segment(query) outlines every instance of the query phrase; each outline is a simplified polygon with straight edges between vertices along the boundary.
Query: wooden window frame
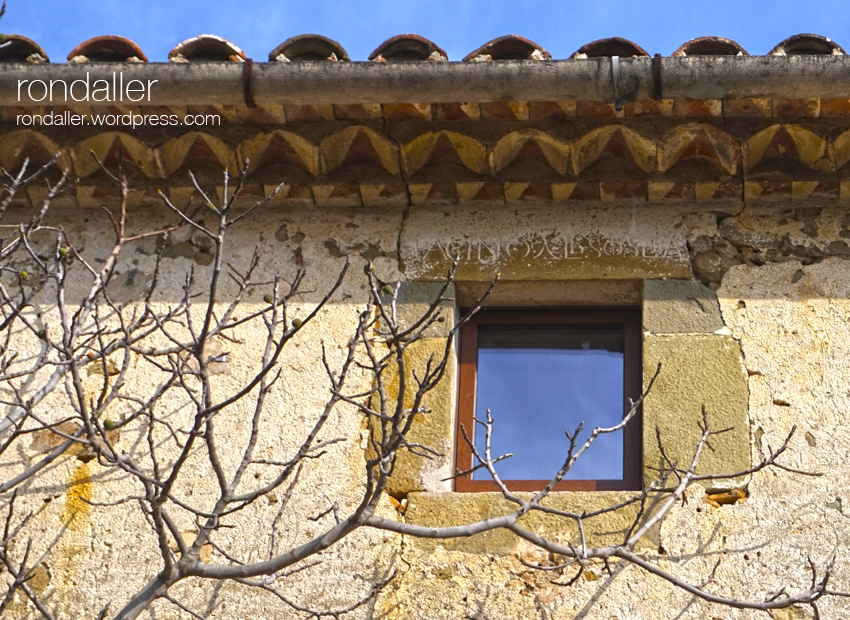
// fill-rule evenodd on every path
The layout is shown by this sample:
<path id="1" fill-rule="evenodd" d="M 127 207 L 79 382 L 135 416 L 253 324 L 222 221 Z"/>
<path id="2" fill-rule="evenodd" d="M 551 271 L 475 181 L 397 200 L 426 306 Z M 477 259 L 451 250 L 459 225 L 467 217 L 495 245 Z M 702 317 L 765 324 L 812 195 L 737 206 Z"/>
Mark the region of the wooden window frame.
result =
<path id="1" fill-rule="evenodd" d="M 460 337 L 459 384 L 458 411 L 454 442 L 456 471 L 464 471 L 473 467 L 473 455 L 460 430 L 462 424 L 467 433 L 474 427 L 474 420 L 477 373 L 478 329 L 480 325 L 502 325 L 506 327 L 560 326 L 571 327 L 610 325 L 623 326 L 625 335 L 624 362 L 624 415 L 630 398 L 637 400 L 642 390 L 642 355 L 641 308 L 624 308 L 576 309 L 530 309 L 526 308 L 481 310 L 463 326 Z M 596 491 L 639 490 L 642 486 L 642 414 L 639 409 L 635 418 L 628 423 L 623 431 L 624 445 L 624 478 L 620 480 L 564 480 L 555 485 L 553 491 Z M 469 474 L 455 478 L 454 489 L 459 492 L 490 492 L 500 490 L 492 480 L 472 480 Z M 510 491 L 540 491 L 550 480 L 505 480 L 505 484 Z"/>

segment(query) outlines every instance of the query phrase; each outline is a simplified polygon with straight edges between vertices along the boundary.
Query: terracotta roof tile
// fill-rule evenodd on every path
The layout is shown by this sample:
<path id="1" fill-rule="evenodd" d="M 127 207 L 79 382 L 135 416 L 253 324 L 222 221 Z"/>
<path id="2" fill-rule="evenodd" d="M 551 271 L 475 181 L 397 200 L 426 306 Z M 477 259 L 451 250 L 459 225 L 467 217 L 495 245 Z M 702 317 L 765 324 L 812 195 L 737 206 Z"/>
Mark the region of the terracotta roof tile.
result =
<path id="1" fill-rule="evenodd" d="M 403 34 L 392 37 L 381 44 L 369 55 L 369 61 L 388 61 L 392 62 L 399 61 L 448 61 L 447 53 L 441 48 L 431 41 L 421 36 L 413 34 Z"/>
<path id="2" fill-rule="evenodd" d="M 105 35 L 91 38 L 81 43 L 67 55 L 68 62 L 147 62 L 148 59 L 139 46 L 131 40 L 124 37 L 112 35 Z"/>
<path id="3" fill-rule="evenodd" d="M 34 41 L 26 37 L 19 35 L 6 35 L 6 44 L 0 47 L 0 63 L 25 62 L 38 63 L 50 61 L 45 51 Z"/>
<path id="4" fill-rule="evenodd" d="M 685 43 L 671 55 L 675 57 L 703 55 L 731 55 L 735 56 L 740 55 L 749 55 L 745 49 L 733 40 L 721 37 L 711 36 L 706 36 L 693 39 Z"/>
<path id="5" fill-rule="evenodd" d="M 269 52 L 269 61 L 351 60 L 347 52 L 338 42 L 318 34 L 301 34 L 288 39 Z M 68 56 L 68 62 L 148 61 L 147 57 L 135 42 L 121 36 L 107 35 L 90 38 L 78 45 Z M 248 57 L 235 43 L 215 35 L 205 34 L 182 41 L 169 52 L 168 59 L 173 62 L 206 61 L 243 61 Z M 415 34 L 401 34 L 384 41 L 367 57 L 371 61 L 447 61 L 447 53 L 432 41 Z M 537 43 L 518 35 L 506 35 L 489 41 L 465 56 L 463 61 L 510 60 L 552 60 L 552 55 Z M 801 33 L 787 38 L 767 53 L 773 56 L 812 55 L 846 55 L 845 49 L 830 39 L 820 35 Z M 649 56 L 646 50 L 632 41 L 619 37 L 611 37 L 584 44 L 568 58 L 575 59 L 619 56 L 624 58 Z M 717 36 L 704 36 L 684 42 L 671 57 L 749 55 L 743 47 L 733 40 Z M 7 42 L 0 47 L 0 63 L 33 62 L 49 62 L 47 55 L 37 42 L 20 35 L 7 35 Z"/>
<path id="6" fill-rule="evenodd" d="M 791 36 L 780 43 L 771 50 L 768 55 L 783 55 L 787 56 L 798 55 L 844 55 L 846 54 L 842 47 L 828 38 L 820 35 L 810 34 L 803 33 Z"/>
<path id="7" fill-rule="evenodd" d="M 644 49 L 631 41 L 620 37 L 612 37 L 594 41 L 584 45 L 571 55 L 570 58 L 575 59 L 618 56 L 622 57 L 645 56 L 650 56 Z"/>
<path id="8" fill-rule="evenodd" d="M 325 60 L 338 61 L 349 61 L 350 59 L 345 49 L 337 42 L 321 35 L 309 34 L 303 34 L 288 39 L 279 45 L 269 53 L 269 61 L 291 62 Z"/>
<path id="9" fill-rule="evenodd" d="M 168 57 L 171 62 L 216 61 L 230 61 L 241 62 L 246 59 L 245 53 L 233 43 L 221 37 L 214 35 L 204 34 L 186 40 L 180 43 L 170 51 Z"/>
<path id="10" fill-rule="evenodd" d="M 513 60 L 551 60 L 551 54 L 535 42 L 517 35 L 506 35 L 489 41 L 463 58 L 463 61 Z"/>

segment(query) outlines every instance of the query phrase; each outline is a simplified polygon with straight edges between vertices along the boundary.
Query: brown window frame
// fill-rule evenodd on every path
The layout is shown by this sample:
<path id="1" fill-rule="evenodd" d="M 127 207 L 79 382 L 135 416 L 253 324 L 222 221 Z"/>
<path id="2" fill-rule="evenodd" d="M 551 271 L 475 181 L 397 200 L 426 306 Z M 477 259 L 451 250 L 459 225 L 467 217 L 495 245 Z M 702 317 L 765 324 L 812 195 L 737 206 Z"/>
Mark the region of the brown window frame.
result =
<path id="1" fill-rule="evenodd" d="M 474 426 L 478 346 L 478 326 L 483 325 L 503 325 L 507 327 L 526 327 L 540 325 L 574 327 L 608 325 L 623 326 L 625 335 L 624 362 L 624 415 L 630 398 L 636 400 L 642 391 L 641 308 L 626 308 L 538 309 L 521 308 L 481 310 L 461 328 L 460 343 L 458 412 L 454 438 L 456 471 L 465 471 L 473 467 L 473 455 L 460 430 L 462 424 L 468 433 Z M 624 443 L 624 476 L 622 480 L 564 480 L 555 485 L 553 491 L 582 491 L 639 490 L 642 486 L 642 414 L 639 409 L 634 419 L 629 422 L 623 431 Z M 455 478 L 454 489 L 459 492 L 490 492 L 500 490 L 492 480 L 471 480 L 471 474 Z M 538 491 L 548 484 L 549 480 L 502 480 L 510 491 Z"/>

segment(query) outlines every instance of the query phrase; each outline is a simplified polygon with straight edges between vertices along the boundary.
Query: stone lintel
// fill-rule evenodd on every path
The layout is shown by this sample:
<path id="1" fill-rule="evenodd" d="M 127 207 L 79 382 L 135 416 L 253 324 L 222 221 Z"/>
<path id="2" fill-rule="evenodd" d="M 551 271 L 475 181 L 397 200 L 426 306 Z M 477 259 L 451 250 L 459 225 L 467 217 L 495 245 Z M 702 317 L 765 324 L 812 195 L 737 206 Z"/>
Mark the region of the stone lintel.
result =
<path id="1" fill-rule="evenodd" d="M 422 208 L 412 210 L 405 222 L 401 236 L 401 266 L 408 278 L 419 280 L 437 280 L 442 278 L 456 256 L 460 261 L 456 278 L 461 281 L 489 281 L 499 272 L 503 280 L 626 280 L 656 278 L 690 278 L 689 258 L 682 230 L 673 226 L 681 217 L 668 209 L 618 207 L 602 210 L 569 210 L 565 208 L 529 208 L 514 210 L 504 209 L 496 210 L 461 208 L 453 210 Z"/>

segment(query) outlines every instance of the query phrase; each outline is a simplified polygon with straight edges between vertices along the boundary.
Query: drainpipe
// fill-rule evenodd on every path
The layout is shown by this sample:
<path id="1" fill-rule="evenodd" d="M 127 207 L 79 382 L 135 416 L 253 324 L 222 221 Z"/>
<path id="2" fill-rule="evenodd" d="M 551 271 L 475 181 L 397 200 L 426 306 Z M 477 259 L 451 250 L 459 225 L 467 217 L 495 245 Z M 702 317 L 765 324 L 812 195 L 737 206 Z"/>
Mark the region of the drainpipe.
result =
<path id="1" fill-rule="evenodd" d="M 609 57 L 555 61 L 431 62 L 370 62 L 229 63 L 223 62 L 159 63 L 0 64 L 0 106 L 50 104 L 31 100 L 24 87 L 18 100 L 19 80 L 63 80 L 67 83 L 80 79 L 112 81 L 113 73 L 122 74 L 125 86 L 130 80 L 157 80 L 143 104 L 158 105 L 204 104 L 233 105 L 245 103 L 251 92 L 256 105 L 280 104 L 433 103 L 513 101 L 614 101 L 614 64 Z M 705 56 L 652 58 L 646 57 L 618 58 L 617 98 L 627 102 L 659 96 L 672 99 L 777 98 L 850 98 L 850 56 L 803 55 L 799 56 Z M 660 89 L 655 88 L 660 75 Z"/>

